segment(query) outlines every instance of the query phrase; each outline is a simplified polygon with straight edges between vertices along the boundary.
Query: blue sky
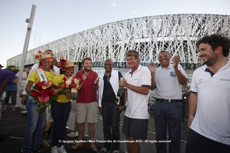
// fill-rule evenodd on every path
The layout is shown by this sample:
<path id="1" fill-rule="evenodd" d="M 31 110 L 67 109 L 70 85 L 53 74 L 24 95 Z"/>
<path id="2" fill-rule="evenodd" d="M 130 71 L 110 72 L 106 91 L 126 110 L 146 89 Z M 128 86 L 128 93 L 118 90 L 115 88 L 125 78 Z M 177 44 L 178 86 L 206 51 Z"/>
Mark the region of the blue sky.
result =
<path id="1" fill-rule="evenodd" d="M 32 4 L 36 4 L 36 9 L 34 22 L 30 39 L 29 50 L 52 41 L 89 29 L 107 23 L 126 19 L 139 17 L 169 14 L 191 13 L 202 14 L 221 14 L 230 15 L 230 0 L 161 0 L 163 1 L 155 0 L 0 0 L 0 22 L 1 20 L 0 29 L 0 64 L 6 66 L 6 60 L 17 55 L 22 53 L 26 34 L 26 29 L 28 25 L 25 21 L 25 19 L 30 17 L 30 15 Z"/>

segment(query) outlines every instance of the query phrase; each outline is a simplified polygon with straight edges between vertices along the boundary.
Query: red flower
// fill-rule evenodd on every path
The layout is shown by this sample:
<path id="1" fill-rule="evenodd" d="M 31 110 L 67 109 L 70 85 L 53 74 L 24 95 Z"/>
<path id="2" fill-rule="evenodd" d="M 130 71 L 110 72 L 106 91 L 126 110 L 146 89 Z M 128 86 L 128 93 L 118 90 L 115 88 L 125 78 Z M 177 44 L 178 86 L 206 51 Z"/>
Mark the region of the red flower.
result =
<path id="1" fill-rule="evenodd" d="M 78 82 L 82 82 L 84 80 L 81 78 L 76 78 L 80 81 Z"/>
<path id="2" fill-rule="evenodd" d="M 64 82 L 61 87 L 63 90 L 66 86 L 66 83 Z"/>
<path id="3" fill-rule="evenodd" d="M 40 91 L 36 90 L 32 91 L 31 94 L 32 96 L 36 96 L 40 95 Z"/>
<path id="4" fill-rule="evenodd" d="M 66 81 L 68 79 L 65 77 L 63 77 L 63 80 Z"/>
<path id="5" fill-rule="evenodd" d="M 39 54 L 43 53 L 39 50 L 38 53 Z"/>
<path id="6" fill-rule="evenodd" d="M 35 86 L 40 92 L 42 90 L 42 86 L 44 81 L 40 82 L 39 82 L 35 84 Z"/>
<path id="7" fill-rule="evenodd" d="M 45 96 L 48 95 L 49 91 L 47 90 L 42 90 L 41 93 L 41 95 Z"/>
<path id="8" fill-rule="evenodd" d="M 75 86 L 76 88 L 76 85 L 73 81 L 70 85 L 70 87 L 74 88 Z"/>
<path id="9" fill-rule="evenodd" d="M 50 96 L 55 95 L 53 93 L 53 89 L 49 89 L 51 90 L 48 90 L 48 95 Z"/>
<path id="10" fill-rule="evenodd" d="M 49 96 L 47 95 L 40 95 L 42 96 L 38 96 L 38 100 L 42 103 L 48 102 L 49 100 Z"/>
<path id="11" fill-rule="evenodd" d="M 39 57 L 39 55 L 35 55 L 34 59 L 38 59 Z"/>
<path id="12" fill-rule="evenodd" d="M 57 92 L 57 89 L 53 89 L 52 92 L 53 90 L 53 94 L 54 96 Z"/>
<path id="13" fill-rule="evenodd" d="M 53 84 L 54 89 L 58 89 L 58 86 L 57 86 Z"/>

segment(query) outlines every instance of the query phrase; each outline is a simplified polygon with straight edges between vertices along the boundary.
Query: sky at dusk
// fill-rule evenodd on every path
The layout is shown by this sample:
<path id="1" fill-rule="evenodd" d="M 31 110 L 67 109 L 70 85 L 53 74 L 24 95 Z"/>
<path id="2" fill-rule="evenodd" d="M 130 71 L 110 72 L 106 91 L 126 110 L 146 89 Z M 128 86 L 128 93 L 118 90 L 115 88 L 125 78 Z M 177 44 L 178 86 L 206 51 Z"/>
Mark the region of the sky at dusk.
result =
<path id="1" fill-rule="evenodd" d="M 161 0 L 163 1 L 155 0 L 81 0 L 0 0 L 0 22 L 1 20 L 0 29 L 0 64 L 6 67 L 6 60 L 22 53 L 27 29 L 28 23 L 25 22 L 26 18 L 29 18 L 32 6 L 32 4 L 36 5 L 36 9 L 33 27 L 28 50 L 35 48 L 39 46 L 56 40 L 97 26 L 108 23 L 131 18 L 169 14 L 189 14 L 193 13 L 200 14 L 219 14 L 230 15 L 230 0 Z"/>

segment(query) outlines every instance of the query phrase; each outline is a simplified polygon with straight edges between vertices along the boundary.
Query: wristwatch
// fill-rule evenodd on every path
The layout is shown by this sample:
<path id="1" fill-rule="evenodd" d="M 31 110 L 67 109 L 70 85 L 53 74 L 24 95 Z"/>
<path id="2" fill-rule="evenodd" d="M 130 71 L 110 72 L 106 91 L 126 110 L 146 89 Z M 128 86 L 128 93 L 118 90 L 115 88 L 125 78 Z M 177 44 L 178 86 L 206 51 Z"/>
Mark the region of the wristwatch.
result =
<path id="1" fill-rule="evenodd" d="M 174 71 L 176 72 L 181 71 L 178 69 L 176 70 Z"/>

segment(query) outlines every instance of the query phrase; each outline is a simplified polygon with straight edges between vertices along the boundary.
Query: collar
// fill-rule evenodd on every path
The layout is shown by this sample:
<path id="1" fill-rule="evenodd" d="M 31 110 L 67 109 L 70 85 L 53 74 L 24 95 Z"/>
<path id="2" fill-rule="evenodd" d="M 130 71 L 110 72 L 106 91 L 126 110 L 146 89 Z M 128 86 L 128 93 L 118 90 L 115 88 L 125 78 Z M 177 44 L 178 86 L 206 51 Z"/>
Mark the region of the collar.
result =
<path id="1" fill-rule="evenodd" d="M 166 68 L 160 67 L 162 71 L 163 70 L 167 70 L 171 68 L 172 66 L 172 64 L 168 64 L 170 65 Z"/>
<path id="2" fill-rule="evenodd" d="M 142 67 L 141 65 L 140 65 L 138 65 L 138 67 L 136 71 L 133 72 L 140 71 Z M 129 72 L 129 74 L 133 74 L 132 71 L 132 69 L 130 69 Z"/>
<path id="3" fill-rule="evenodd" d="M 214 73 L 208 69 L 208 68 L 206 64 L 202 66 L 201 69 L 202 70 L 206 72 L 209 72 L 212 77 L 215 73 Z M 228 62 L 228 63 L 216 72 L 216 73 L 222 70 L 223 69 L 224 69 L 230 66 L 230 62 Z"/>
<path id="4" fill-rule="evenodd" d="M 84 69 L 83 69 L 81 71 L 84 75 Z M 89 72 L 90 74 L 92 72 L 92 68 Z"/>

